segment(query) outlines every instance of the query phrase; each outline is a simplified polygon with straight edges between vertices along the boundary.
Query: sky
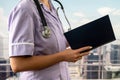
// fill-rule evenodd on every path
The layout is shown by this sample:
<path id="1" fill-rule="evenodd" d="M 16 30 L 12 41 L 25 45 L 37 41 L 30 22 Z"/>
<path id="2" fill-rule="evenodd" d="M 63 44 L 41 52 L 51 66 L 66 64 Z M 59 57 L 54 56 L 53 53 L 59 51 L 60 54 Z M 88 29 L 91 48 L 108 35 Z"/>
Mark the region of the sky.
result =
<path id="1" fill-rule="evenodd" d="M 108 14 L 110 18 L 115 34 L 116 38 L 120 39 L 120 32 L 119 34 L 120 30 L 120 5 L 119 7 L 120 0 L 58 0 L 63 4 L 66 14 L 66 15 L 69 20 L 72 27 L 73 28 L 75 28 L 79 26 L 87 23 L 103 16 Z M 8 35 L 7 26 L 8 17 L 10 12 L 13 8 L 19 1 L 20 0 L 1 0 L 0 5 L 0 34 L 4 36 Z M 65 30 L 67 30 L 68 26 L 67 22 L 66 22 L 62 12 L 63 11 L 59 10 L 59 15 L 62 22 Z M 56 7 L 60 6 L 55 2 L 52 0 L 53 3 L 55 7 Z"/>

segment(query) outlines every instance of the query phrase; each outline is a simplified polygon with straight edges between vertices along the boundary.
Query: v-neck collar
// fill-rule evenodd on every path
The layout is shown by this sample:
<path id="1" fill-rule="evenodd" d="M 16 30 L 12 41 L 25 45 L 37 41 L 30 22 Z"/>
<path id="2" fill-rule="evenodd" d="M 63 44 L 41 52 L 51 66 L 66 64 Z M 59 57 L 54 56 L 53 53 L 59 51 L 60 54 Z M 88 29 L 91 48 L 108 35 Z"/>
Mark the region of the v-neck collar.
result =
<path id="1" fill-rule="evenodd" d="M 52 15 L 52 16 L 58 20 L 56 13 L 56 11 L 53 5 L 52 4 L 51 0 L 48 0 L 51 8 L 51 10 L 46 7 L 43 3 L 40 3 L 41 7 L 47 12 Z"/>
<path id="2" fill-rule="evenodd" d="M 42 5 L 44 9 L 48 12 L 52 12 L 53 11 L 52 7 L 51 0 L 48 0 L 48 1 L 50 5 L 50 9 L 43 3 L 39 1 L 40 5 Z"/>

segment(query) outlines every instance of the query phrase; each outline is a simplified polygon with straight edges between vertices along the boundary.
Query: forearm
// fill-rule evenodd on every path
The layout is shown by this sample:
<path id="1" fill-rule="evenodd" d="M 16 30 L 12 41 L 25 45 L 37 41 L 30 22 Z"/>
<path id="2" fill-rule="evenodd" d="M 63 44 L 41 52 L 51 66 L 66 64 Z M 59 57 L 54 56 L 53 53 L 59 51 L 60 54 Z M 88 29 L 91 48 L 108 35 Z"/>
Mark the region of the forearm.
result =
<path id="1" fill-rule="evenodd" d="M 13 71 L 16 72 L 24 71 L 37 70 L 41 70 L 49 67 L 53 65 L 62 61 L 73 62 L 77 62 L 75 61 L 79 60 L 79 57 L 81 60 L 81 57 L 89 54 L 89 52 L 83 52 L 83 51 L 91 49 L 93 47 L 88 46 L 86 47 L 80 48 L 75 50 L 69 49 L 67 49 L 61 52 L 54 54 L 49 55 L 45 55 L 41 56 L 43 55 L 38 56 L 24 57 L 11 57 L 10 59 L 10 63 Z M 82 52 L 84 53 L 81 53 Z"/>
<path id="2" fill-rule="evenodd" d="M 48 55 L 42 56 L 38 56 L 24 57 L 14 57 L 10 58 L 10 62 L 12 67 L 12 70 L 15 72 L 25 71 L 34 70 L 40 70 L 48 67 L 60 62 L 63 61 L 62 55 L 58 53 L 59 54 Z"/>

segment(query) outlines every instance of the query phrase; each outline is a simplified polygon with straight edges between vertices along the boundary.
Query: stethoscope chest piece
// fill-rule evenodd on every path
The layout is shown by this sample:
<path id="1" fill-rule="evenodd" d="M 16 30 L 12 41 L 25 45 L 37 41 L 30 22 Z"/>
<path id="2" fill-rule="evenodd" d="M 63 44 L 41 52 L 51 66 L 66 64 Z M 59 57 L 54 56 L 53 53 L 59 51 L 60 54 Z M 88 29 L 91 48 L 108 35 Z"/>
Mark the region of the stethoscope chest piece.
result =
<path id="1" fill-rule="evenodd" d="M 42 36 L 45 38 L 49 38 L 51 35 L 51 31 L 48 26 L 45 26 L 43 31 L 42 32 Z"/>

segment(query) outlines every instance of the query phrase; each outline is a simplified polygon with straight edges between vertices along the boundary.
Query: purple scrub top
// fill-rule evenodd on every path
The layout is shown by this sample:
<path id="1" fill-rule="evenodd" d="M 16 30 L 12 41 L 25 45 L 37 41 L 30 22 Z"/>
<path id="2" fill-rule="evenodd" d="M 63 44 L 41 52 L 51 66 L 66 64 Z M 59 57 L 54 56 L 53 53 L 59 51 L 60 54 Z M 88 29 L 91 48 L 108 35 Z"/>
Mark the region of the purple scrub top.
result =
<path id="1" fill-rule="evenodd" d="M 43 28 L 39 14 L 33 0 L 20 0 L 16 7 L 14 8 L 10 14 L 8 25 L 9 31 L 9 56 L 24 56 L 28 55 L 32 56 L 37 55 L 48 55 L 53 54 L 66 49 L 66 40 L 63 34 L 63 30 L 62 25 L 57 15 L 56 10 L 52 4 L 50 0 L 49 1 L 51 5 L 51 10 L 48 9 L 44 4 L 40 4 L 42 7 L 42 9 L 46 19 L 46 21 L 51 31 L 51 35 L 50 38 L 44 38 L 42 35 Z M 20 72 L 20 80 L 70 80 L 68 70 L 68 63 L 66 62 L 60 62 L 48 68 L 42 70 L 34 71 L 28 71 Z"/>

